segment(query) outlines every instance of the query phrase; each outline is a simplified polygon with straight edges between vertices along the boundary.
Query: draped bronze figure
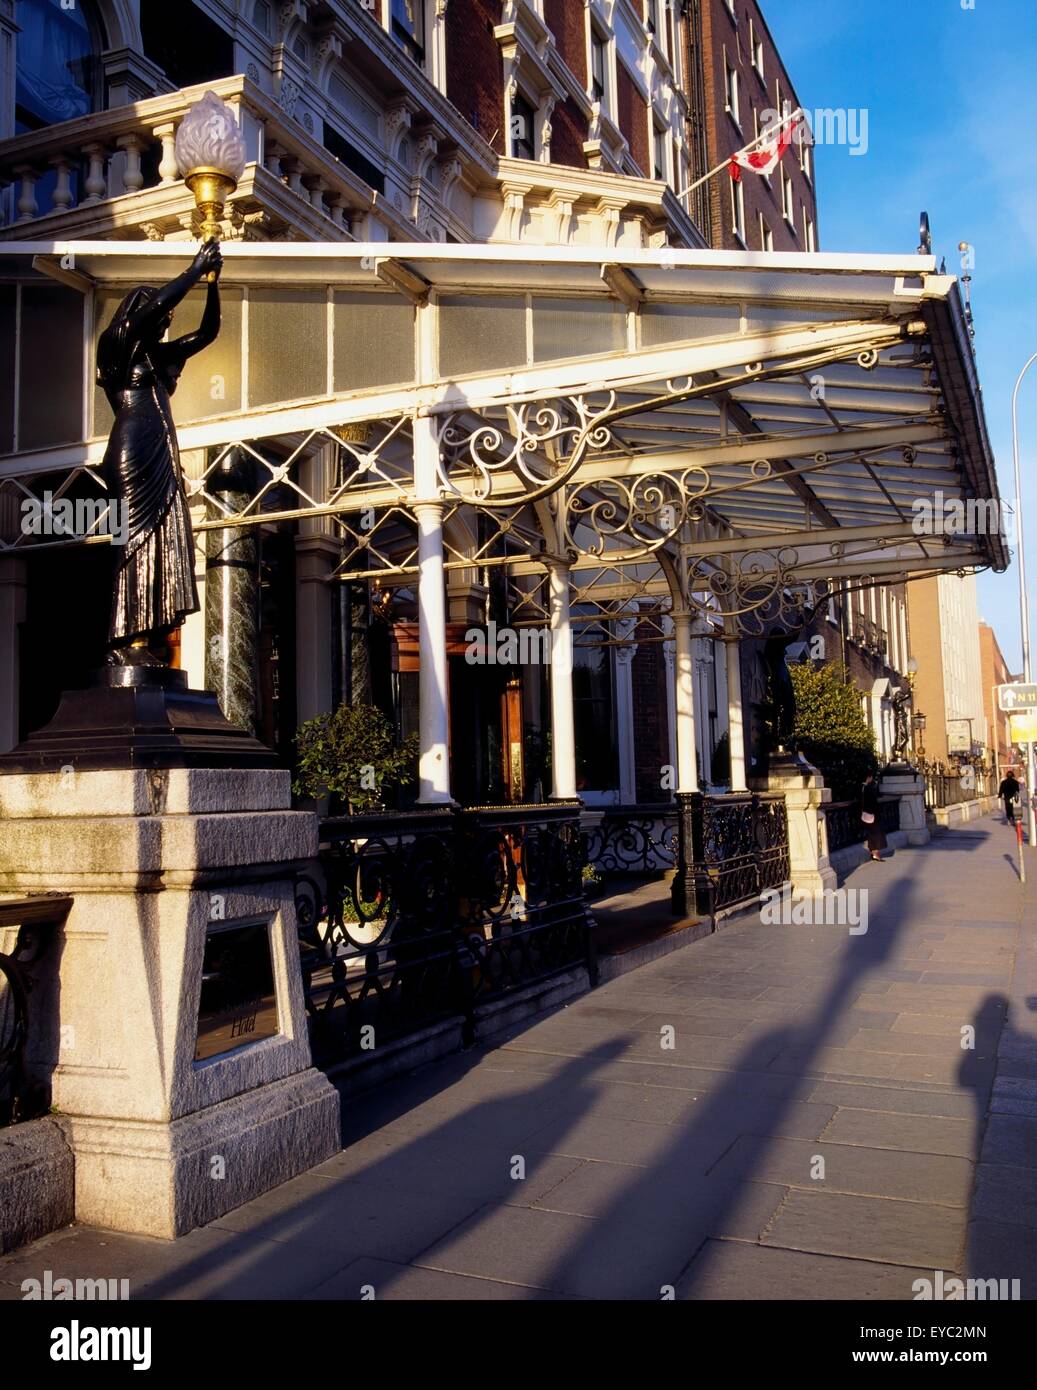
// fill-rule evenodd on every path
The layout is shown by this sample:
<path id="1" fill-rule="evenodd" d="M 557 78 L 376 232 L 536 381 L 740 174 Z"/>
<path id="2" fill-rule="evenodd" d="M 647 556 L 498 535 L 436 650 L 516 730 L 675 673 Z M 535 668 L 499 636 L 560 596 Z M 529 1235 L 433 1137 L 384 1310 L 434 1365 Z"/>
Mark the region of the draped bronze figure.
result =
<path id="1" fill-rule="evenodd" d="M 143 285 L 126 296 L 98 341 L 96 377 L 116 415 L 102 466 L 111 497 L 123 511 L 127 543 L 117 551 L 109 635 L 109 662 L 118 665 L 162 665 L 162 659 L 150 649 L 164 641 L 199 604 L 194 575 L 193 540 L 170 401 L 186 361 L 216 340 L 220 326 L 218 278 L 223 263 L 216 241 L 204 243 L 189 268 L 161 289 Z M 206 304 L 199 329 L 178 339 L 164 342 L 174 310 L 190 289 L 209 274 Z"/>

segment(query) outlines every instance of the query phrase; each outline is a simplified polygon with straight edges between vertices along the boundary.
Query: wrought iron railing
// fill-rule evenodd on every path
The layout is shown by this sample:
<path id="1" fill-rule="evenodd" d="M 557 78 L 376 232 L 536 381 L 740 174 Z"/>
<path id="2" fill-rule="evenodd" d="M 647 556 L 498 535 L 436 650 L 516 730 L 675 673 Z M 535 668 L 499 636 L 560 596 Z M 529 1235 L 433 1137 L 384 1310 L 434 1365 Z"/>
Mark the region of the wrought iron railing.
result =
<path id="1" fill-rule="evenodd" d="M 583 812 L 583 848 L 585 862 L 601 879 L 632 875 L 646 876 L 676 867 L 678 851 L 677 808 L 675 804 L 612 806 L 600 812 Z"/>
<path id="2" fill-rule="evenodd" d="M 0 1126 L 29 1119 L 46 1112 L 50 1102 L 49 1088 L 44 1082 L 29 1075 L 25 1065 L 25 1050 L 29 1035 L 31 994 L 37 981 L 36 970 L 50 943 L 56 928 L 65 918 L 72 905 L 72 897 L 51 893 L 43 893 L 0 902 L 0 945 L 6 932 L 17 931 L 12 948 L 6 952 L 0 951 Z"/>
<path id="3" fill-rule="evenodd" d="M 790 876 L 787 811 L 783 794 L 748 793 L 716 796 L 678 793 L 678 836 L 682 851 L 673 888 L 673 906 L 676 913 L 695 911 L 715 917 L 718 912 L 752 900 L 767 888 L 780 887 Z"/>
<path id="4" fill-rule="evenodd" d="M 582 893 L 578 802 L 550 806 L 429 810 L 331 819 L 322 822 L 321 883 L 315 876 L 300 879 L 297 899 L 304 989 L 315 1059 L 323 1066 L 346 1060 L 449 1017 L 461 1020 L 463 1041 L 474 1042 L 480 1005 L 583 964 L 595 978 L 591 924 Z"/>
<path id="5" fill-rule="evenodd" d="M 826 803 L 822 808 L 825 817 L 827 840 L 829 854 L 863 843 L 867 839 L 868 826 L 861 820 L 861 805 L 859 799 Z M 879 797 L 878 825 L 888 835 L 899 828 L 899 799 L 895 797 Z"/>
<path id="6" fill-rule="evenodd" d="M 975 768 L 968 763 L 959 769 L 948 768 L 944 764 L 921 762 L 920 769 L 925 780 L 925 802 L 928 810 L 935 810 L 972 801 L 992 794 L 993 784 L 989 771 L 984 767 Z"/>

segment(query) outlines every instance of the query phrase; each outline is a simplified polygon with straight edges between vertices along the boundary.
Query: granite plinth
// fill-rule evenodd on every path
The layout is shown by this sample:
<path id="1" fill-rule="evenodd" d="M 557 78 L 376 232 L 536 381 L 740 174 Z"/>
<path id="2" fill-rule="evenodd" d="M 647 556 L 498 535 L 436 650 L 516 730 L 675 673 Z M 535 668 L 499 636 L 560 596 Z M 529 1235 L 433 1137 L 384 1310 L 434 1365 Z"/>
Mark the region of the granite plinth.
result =
<path id="1" fill-rule="evenodd" d="M 185 672 L 152 666 L 112 666 L 97 672 L 89 688 L 64 692 L 53 720 L 0 758 L 0 773 L 46 773 L 64 770 L 203 767 L 270 768 L 278 766 L 276 754 L 245 731 L 231 724 L 223 715 L 214 692 L 190 689 Z"/>

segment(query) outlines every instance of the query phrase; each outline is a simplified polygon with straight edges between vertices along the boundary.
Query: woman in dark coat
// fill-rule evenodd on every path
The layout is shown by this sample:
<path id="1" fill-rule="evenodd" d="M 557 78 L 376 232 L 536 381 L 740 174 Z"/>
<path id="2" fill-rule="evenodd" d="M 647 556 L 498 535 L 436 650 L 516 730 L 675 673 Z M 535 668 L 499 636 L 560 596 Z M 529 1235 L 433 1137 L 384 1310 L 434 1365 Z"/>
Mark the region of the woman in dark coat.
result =
<path id="1" fill-rule="evenodd" d="M 98 341 L 97 379 L 116 415 L 102 466 L 111 497 L 124 512 L 120 527 L 129 537 L 117 555 L 109 636 L 109 662 L 128 665 L 161 664 L 160 658 L 149 650 L 149 643 L 162 641 L 199 607 L 194 574 L 193 542 L 170 400 L 186 360 L 213 342 L 220 329 L 220 310 L 217 278 L 223 262 L 216 241 L 206 241 L 187 270 L 160 290 L 144 285 L 126 296 Z M 164 343 L 174 309 L 199 279 L 211 272 L 206 305 L 198 331 Z"/>
<path id="2" fill-rule="evenodd" d="M 874 774 L 869 772 L 862 787 L 861 794 L 861 817 L 866 826 L 867 832 L 866 840 L 871 860 L 881 863 L 881 852 L 887 848 L 887 840 L 879 822 L 879 793 Z"/>

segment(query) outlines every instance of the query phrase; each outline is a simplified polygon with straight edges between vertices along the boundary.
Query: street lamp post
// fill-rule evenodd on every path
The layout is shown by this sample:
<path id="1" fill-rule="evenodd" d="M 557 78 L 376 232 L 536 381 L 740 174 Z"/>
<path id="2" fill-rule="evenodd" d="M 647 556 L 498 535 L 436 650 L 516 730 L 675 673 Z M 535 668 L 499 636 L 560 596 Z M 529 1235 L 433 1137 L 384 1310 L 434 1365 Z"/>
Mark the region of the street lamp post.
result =
<path id="1" fill-rule="evenodd" d="M 1012 397 L 1012 425 L 1015 486 L 1015 510 L 1019 572 L 1020 616 L 1023 663 L 1023 681 L 1027 684 L 1032 683 L 1029 631 L 1028 599 L 1026 585 L 1020 460 L 1018 436 L 1017 404 L 1018 394 L 1025 374 L 1037 359 L 1036 351 L 1025 363 L 1016 381 Z M 1027 760 L 1026 784 L 1027 798 L 1027 827 L 1028 843 L 1032 849 L 1037 843 L 1037 818 L 1035 814 L 1035 744 L 1031 741 L 1026 744 Z"/>

